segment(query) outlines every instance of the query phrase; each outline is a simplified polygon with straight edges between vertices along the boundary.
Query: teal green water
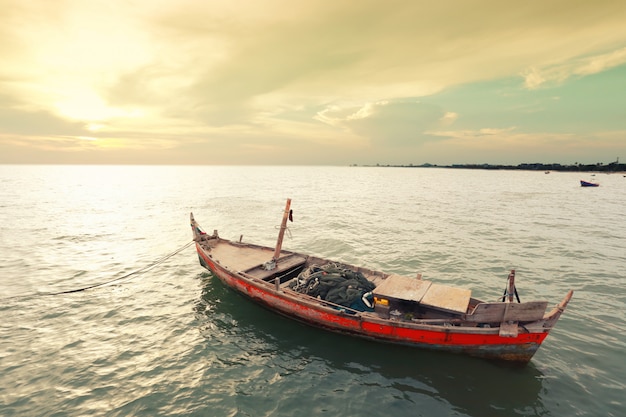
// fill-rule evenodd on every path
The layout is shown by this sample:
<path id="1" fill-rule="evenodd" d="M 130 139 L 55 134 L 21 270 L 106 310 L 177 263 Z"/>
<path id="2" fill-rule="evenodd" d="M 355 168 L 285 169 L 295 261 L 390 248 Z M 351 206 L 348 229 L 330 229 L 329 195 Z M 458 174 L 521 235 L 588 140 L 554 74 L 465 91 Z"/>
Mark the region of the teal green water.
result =
<path id="1" fill-rule="evenodd" d="M 12 166 L 0 166 L 0 403 L 0 416 L 452 416 L 622 416 L 624 408 L 626 327 L 626 227 L 626 178 L 621 174 L 595 176 L 602 186 L 591 189 L 579 188 L 579 179 L 590 179 L 589 174 L 401 168 L 313 167 L 240 167 Z M 286 198 L 292 198 L 294 217 L 283 247 L 409 276 L 418 272 L 436 282 L 472 288 L 474 297 L 495 301 L 502 293 L 509 269 L 517 269 L 517 286 L 522 300 L 545 299 L 553 306 L 572 288 L 575 295 L 562 319 L 527 367 L 519 368 L 461 356 L 378 344 L 312 329 L 266 311 L 230 291 L 200 267 L 193 246 L 164 258 L 191 241 L 188 217 L 191 210 L 207 232 L 218 228 L 220 236 L 274 245 Z M 119 279 L 112 284 L 70 294 L 46 295 Z"/>

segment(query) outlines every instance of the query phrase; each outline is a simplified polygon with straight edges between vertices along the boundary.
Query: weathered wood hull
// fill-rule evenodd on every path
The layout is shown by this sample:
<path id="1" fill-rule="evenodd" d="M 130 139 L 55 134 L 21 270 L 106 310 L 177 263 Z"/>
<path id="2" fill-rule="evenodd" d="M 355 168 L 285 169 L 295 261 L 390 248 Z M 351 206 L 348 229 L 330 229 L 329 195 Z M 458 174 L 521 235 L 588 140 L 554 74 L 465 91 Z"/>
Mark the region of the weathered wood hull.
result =
<path id="1" fill-rule="evenodd" d="M 251 260 L 249 264 L 233 266 L 228 263 L 237 258 L 239 250 L 242 257 L 265 256 L 272 253 L 272 248 L 227 241 L 217 237 L 200 236 L 196 233 L 196 247 L 201 265 L 207 269 L 229 287 L 253 301 L 279 314 L 316 327 L 339 333 L 387 343 L 407 345 L 422 348 L 465 354 L 477 357 L 523 363 L 529 362 L 558 319 L 571 295 L 550 313 L 531 323 L 523 323 L 514 337 L 503 335 L 498 327 L 483 326 L 454 317 L 429 320 L 402 320 L 384 317 L 374 312 L 358 312 L 294 291 L 284 284 L 313 262 L 327 262 L 331 261 L 281 250 L 275 272 L 265 271 L 259 266 L 251 266 L 257 260 Z M 389 275 L 376 271 L 353 267 L 365 272 L 375 279 L 383 280 Z M 192 217 L 192 229 L 199 230 Z M 219 258 L 220 253 L 229 259 Z M 300 262 L 288 261 L 295 259 Z"/>

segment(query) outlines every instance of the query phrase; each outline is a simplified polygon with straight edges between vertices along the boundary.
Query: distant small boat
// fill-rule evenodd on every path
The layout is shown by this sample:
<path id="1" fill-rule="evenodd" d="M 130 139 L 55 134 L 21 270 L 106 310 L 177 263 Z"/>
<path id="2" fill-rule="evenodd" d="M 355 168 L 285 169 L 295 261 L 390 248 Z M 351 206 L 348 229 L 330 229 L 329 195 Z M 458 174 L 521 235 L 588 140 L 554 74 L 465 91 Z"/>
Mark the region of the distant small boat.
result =
<path id="1" fill-rule="evenodd" d="M 385 273 L 300 253 L 282 250 L 282 243 L 288 220 L 293 218 L 288 198 L 275 249 L 244 242 L 222 239 L 215 230 L 212 235 L 206 234 L 191 215 L 190 220 L 200 264 L 211 272 L 227 286 L 252 300 L 280 314 L 305 323 L 331 331 L 378 341 L 471 355 L 485 358 L 525 363 L 529 361 L 556 324 L 574 293 L 571 289 L 557 306 L 547 312 L 548 301 L 520 302 L 515 285 L 515 270 L 510 272 L 502 299 L 493 303 L 471 298 L 471 290 L 449 286 L 421 279 L 421 275 L 414 277 Z"/>
<path id="2" fill-rule="evenodd" d="M 580 180 L 580 185 L 583 187 L 598 187 L 599 185 L 598 183 L 588 182 L 589 181 Z"/>

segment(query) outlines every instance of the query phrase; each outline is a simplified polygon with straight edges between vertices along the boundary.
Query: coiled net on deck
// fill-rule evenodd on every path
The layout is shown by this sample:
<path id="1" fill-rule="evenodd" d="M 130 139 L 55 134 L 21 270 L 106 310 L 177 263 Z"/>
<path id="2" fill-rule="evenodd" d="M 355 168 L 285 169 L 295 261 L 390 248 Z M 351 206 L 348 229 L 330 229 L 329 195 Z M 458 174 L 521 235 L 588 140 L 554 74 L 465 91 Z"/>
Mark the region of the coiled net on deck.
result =
<path id="1" fill-rule="evenodd" d="M 366 278 L 361 272 L 355 271 L 336 263 L 330 263 L 323 265 L 312 265 L 299 274 L 289 285 L 293 290 L 340 305 L 348 307 L 354 310 L 363 311 L 373 311 L 373 298 L 371 291 L 377 286 Z"/>

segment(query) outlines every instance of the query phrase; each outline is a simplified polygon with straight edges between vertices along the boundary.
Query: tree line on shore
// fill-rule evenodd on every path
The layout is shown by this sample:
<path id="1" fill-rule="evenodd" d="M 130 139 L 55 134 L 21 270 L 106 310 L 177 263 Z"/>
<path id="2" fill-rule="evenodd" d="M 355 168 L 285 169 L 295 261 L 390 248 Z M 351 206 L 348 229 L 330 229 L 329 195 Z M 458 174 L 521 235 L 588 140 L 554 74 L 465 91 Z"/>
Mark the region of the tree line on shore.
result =
<path id="1" fill-rule="evenodd" d="M 564 165 L 557 163 L 552 163 L 548 164 L 542 163 L 523 163 L 516 165 L 484 164 L 464 164 L 440 165 L 427 163 L 419 165 L 409 164 L 410 165 L 377 164 L 374 166 L 380 167 L 435 168 L 449 168 L 472 169 L 501 170 L 526 170 L 549 171 L 587 172 L 626 172 L 626 164 L 622 163 L 617 161 L 606 164 L 600 162 L 595 164 L 583 164 L 577 163 L 570 165 Z"/>

